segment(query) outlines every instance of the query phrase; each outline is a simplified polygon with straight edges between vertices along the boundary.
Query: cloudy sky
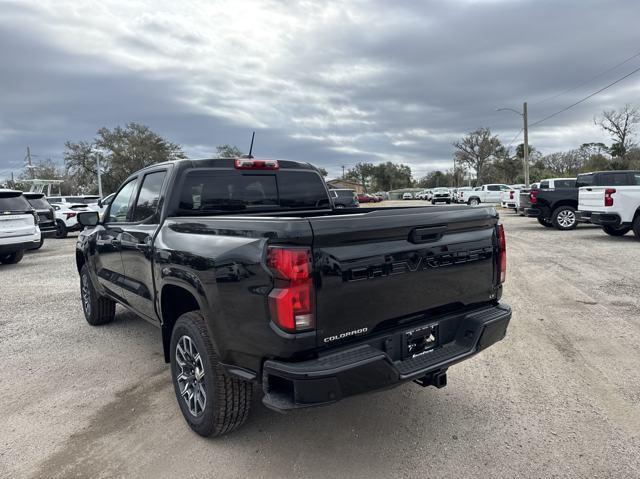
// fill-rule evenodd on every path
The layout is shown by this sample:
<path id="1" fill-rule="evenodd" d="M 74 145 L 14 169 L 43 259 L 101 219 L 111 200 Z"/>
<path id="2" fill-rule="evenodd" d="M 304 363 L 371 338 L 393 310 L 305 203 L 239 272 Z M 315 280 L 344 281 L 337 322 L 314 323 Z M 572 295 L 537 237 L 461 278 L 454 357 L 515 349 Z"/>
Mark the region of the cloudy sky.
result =
<path id="1" fill-rule="evenodd" d="M 640 3 L 636 0 L 590 0 L 342 1 L 189 1 L 8 1 L 0 0 L 0 179 L 22 169 L 27 144 L 39 160 L 49 158 L 61 163 L 65 140 L 91 139 L 98 128 L 140 121 L 181 146 L 190 157 L 210 157 L 219 143 L 231 143 L 247 149 L 252 129 L 258 131 L 255 152 L 259 156 L 305 160 L 326 167 L 332 177 L 359 161 L 396 161 L 410 164 L 417 178 L 432 169 L 452 167 L 452 142 L 477 126 L 488 126 L 508 144 L 519 131 L 522 120 L 512 112 L 495 112 L 496 107 L 521 108 L 522 100 L 528 100 L 531 123 L 560 109 L 640 66 L 640 56 L 566 93 L 640 51 Z M 584 103 L 530 130 L 530 143 L 544 153 L 577 147 L 585 141 L 609 141 L 593 125 L 594 114 L 632 102 L 640 105 L 640 72 Z"/>

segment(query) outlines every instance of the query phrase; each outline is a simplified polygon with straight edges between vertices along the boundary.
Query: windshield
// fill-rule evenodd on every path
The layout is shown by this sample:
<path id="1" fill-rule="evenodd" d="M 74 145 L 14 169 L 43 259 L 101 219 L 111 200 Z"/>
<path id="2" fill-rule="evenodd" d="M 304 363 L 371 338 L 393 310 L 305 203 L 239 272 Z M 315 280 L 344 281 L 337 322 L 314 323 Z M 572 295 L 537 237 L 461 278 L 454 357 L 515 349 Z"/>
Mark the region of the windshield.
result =
<path id="1" fill-rule="evenodd" d="M 49 203 L 43 198 L 27 198 L 27 200 L 31 206 L 35 209 L 44 210 L 44 209 L 48 209 L 51 207 Z"/>

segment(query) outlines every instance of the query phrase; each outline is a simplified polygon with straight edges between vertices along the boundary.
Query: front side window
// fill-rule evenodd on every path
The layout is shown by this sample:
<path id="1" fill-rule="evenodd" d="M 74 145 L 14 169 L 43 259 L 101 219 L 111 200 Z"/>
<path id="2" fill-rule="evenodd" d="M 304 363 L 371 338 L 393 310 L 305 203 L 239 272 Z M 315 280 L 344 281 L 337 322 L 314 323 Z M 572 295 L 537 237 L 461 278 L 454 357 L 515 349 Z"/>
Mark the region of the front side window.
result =
<path id="1" fill-rule="evenodd" d="M 555 188 L 572 188 L 576 186 L 576 180 L 568 179 L 566 180 L 557 180 L 553 183 L 555 183 Z"/>
<path id="2" fill-rule="evenodd" d="M 137 178 L 134 178 L 124 185 L 122 189 L 116 195 L 110 207 L 108 221 L 111 222 L 124 222 L 128 221 L 128 215 L 131 203 L 131 199 L 137 184 Z"/>
<path id="3" fill-rule="evenodd" d="M 133 215 L 133 222 L 153 222 L 157 212 L 162 188 L 166 174 L 166 170 L 152 173 L 146 175 L 143 181 Z"/>
<path id="4" fill-rule="evenodd" d="M 498 185 L 488 185 L 487 188 L 488 191 L 500 191 L 500 186 Z"/>
<path id="5" fill-rule="evenodd" d="M 541 181 L 539 187 L 541 189 L 545 189 L 549 188 L 549 181 L 548 181 L 544 180 L 546 181 Z"/>

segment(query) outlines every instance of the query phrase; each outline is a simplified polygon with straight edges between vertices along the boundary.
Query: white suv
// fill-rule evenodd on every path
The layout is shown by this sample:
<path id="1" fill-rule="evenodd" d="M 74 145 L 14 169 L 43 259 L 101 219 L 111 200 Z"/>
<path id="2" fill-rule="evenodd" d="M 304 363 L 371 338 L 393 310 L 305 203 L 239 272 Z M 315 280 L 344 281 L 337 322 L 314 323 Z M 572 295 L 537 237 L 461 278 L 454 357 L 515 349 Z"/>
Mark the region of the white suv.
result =
<path id="1" fill-rule="evenodd" d="M 25 250 L 33 249 L 40 244 L 41 234 L 37 224 L 37 218 L 31 206 L 20 191 L 0 189 L 0 263 L 7 264 L 14 264 L 22 260 Z"/>

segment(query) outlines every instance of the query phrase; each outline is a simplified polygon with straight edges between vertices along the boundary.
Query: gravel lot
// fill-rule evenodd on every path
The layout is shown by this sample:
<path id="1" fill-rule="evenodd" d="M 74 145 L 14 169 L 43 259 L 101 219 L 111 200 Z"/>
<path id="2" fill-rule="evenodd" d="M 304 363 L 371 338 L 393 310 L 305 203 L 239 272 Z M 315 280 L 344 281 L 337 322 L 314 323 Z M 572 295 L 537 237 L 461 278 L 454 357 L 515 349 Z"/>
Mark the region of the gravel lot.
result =
<path id="1" fill-rule="evenodd" d="M 394 390 L 352 398 L 330 407 L 282 415 L 263 408 L 257 394 L 252 415 L 243 428 L 227 437 L 206 440 L 191 432 L 184 422 L 175 400 L 168 369 L 163 360 L 159 330 L 119 309 L 115 323 L 98 328 L 90 327 L 83 318 L 73 254 L 75 239 L 47 240 L 41 251 L 27 254 L 21 264 L 0 267 L 0 477 L 197 477 L 449 477 L 640 477 L 640 243 L 630 234 L 621 238 L 609 237 L 593 226 L 581 226 L 571 233 L 541 228 L 536 221 L 503 212 L 508 244 L 508 278 L 503 299 L 515 310 L 506 340 L 449 371 L 449 385 L 441 390 L 409 384 Z"/>

